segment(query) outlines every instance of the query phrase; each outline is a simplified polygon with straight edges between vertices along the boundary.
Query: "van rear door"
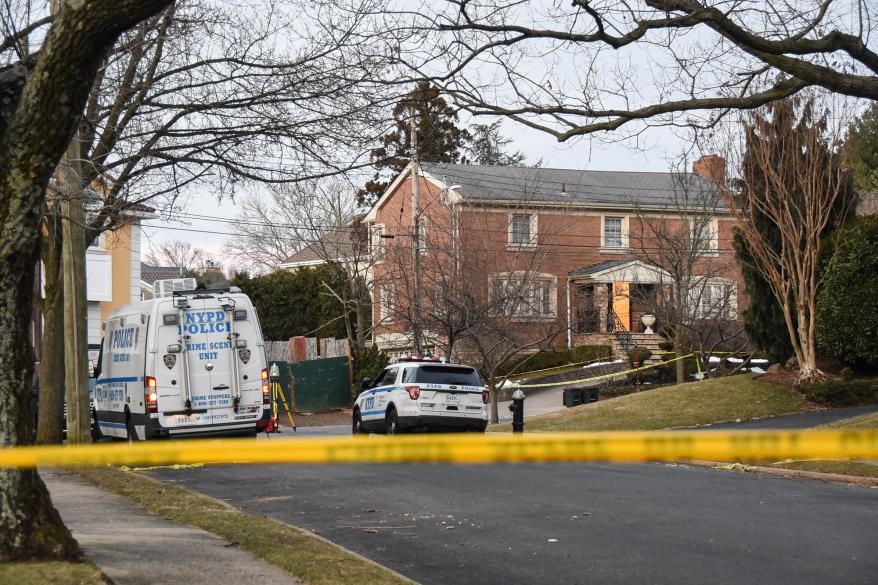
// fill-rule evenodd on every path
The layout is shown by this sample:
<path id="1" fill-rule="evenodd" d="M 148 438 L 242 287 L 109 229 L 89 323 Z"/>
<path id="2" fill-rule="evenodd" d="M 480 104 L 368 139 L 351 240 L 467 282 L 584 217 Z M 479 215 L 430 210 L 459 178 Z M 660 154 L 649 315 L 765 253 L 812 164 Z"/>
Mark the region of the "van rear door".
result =
<path id="1" fill-rule="evenodd" d="M 186 401 L 191 400 L 191 409 L 196 412 L 231 406 L 230 378 L 228 368 L 227 350 L 219 349 L 229 344 L 226 319 L 227 313 L 207 304 L 213 298 L 201 299 L 190 296 L 187 308 L 181 312 L 170 303 L 163 304 L 162 311 L 164 315 L 178 315 L 172 324 L 167 324 L 163 317 L 157 337 L 160 358 L 155 369 L 159 397 L 158 404 L 160 413 L 167 415 L 186 413 Z"/>

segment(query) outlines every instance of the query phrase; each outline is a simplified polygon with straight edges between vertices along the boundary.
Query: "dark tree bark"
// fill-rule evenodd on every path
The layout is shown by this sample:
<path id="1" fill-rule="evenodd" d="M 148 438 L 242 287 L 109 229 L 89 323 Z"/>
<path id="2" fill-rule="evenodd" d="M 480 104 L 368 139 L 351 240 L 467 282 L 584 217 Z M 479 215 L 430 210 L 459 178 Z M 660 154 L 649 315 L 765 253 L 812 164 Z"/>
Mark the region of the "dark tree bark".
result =
<path id="1" fill-rule="evenodd" d="M 13 64 L 0 72 L 0 190 L 0 373 L 0 446 L 5 447 L 26 444 L 32 440 L 31 396 L 33 372 L 33 354 L 26 341 L 33 301 L 34 267 L 39 257 L 39 228 L 48 180 L 76 130 L 91 85 L 103 57 L 121 32 L 163 8 L 171 0 L 89 0 L 61 4 L 40 50 L 30 62 Z M 36 470 L 4 469 L 0 472 L 0 561 L 32 559 L 71 559 L 79 555 L 78 546 L 61 520 Z"/>
<path id="2" fill-rule="evenodd" d="M 37 437 L 37 444 L 59 444 L 62 440 L 64 385 L 63 289 L 61 276 L 61 250 L 60 223 L 55 212 L 51 211 L 46 215 L 45 232 L 41 239 L 41 254 L 45 275 L 43 286 L 44 295 L 42 303 L 43 331 L 39 378 L 40 384 Z"/>

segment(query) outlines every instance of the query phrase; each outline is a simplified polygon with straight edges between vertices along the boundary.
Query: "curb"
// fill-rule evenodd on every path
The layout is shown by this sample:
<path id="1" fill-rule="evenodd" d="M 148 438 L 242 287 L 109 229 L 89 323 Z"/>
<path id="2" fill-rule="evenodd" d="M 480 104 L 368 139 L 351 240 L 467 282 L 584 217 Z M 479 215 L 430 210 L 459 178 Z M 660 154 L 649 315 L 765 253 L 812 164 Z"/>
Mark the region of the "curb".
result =
<path id="1" fill-rule="evenodd" d="M 725 471 L 735 471 L 748 472 L 792 479 L 808 479 L 870 487 L 878 487 L 878 478 L 873 478 L 857 476 L 790 469 L 779 467 L 756 466 L 737 463 L 720 462 L 697 460 L 685 460 L 680 463 L 712 468 Z"/>

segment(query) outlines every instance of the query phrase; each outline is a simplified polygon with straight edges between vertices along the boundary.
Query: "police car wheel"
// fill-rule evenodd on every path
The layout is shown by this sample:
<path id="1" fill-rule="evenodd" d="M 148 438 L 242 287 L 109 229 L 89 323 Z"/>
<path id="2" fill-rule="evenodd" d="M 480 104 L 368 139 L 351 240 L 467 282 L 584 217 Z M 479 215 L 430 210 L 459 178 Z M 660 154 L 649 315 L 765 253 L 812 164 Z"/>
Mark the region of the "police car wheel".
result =
<path id="1" fill-rule="evenodd" d="M 359 434 L 365 434 L 365 430 L 363 426 L 362 418 L 359 412 L 355 412 L 352 425 L 352 434 L 356 435 Z"/>
<path id="2" fill-rule="evenodd" d="M 395 409 L 390 409 L 387 414 L 386 421 L 386 434 L 399 434 L 400 432 L 398 417 L 397 413 Z"/>

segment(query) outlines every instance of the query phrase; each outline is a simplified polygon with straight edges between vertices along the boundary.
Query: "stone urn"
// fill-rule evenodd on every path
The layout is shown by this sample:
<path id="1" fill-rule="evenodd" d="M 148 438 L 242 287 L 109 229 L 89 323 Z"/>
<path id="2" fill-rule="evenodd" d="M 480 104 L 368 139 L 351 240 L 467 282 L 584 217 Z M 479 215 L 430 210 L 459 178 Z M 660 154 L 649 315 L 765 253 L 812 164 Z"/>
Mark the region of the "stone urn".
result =
<path id="1" fill-rule="evenodd" d="M 646 314 L 641 317 L 642 322 L 645 327 L 644 333 L 649 334 L 654 334 L 652 327 L 655 324 L 656 318 L 653 314 Z"/>

